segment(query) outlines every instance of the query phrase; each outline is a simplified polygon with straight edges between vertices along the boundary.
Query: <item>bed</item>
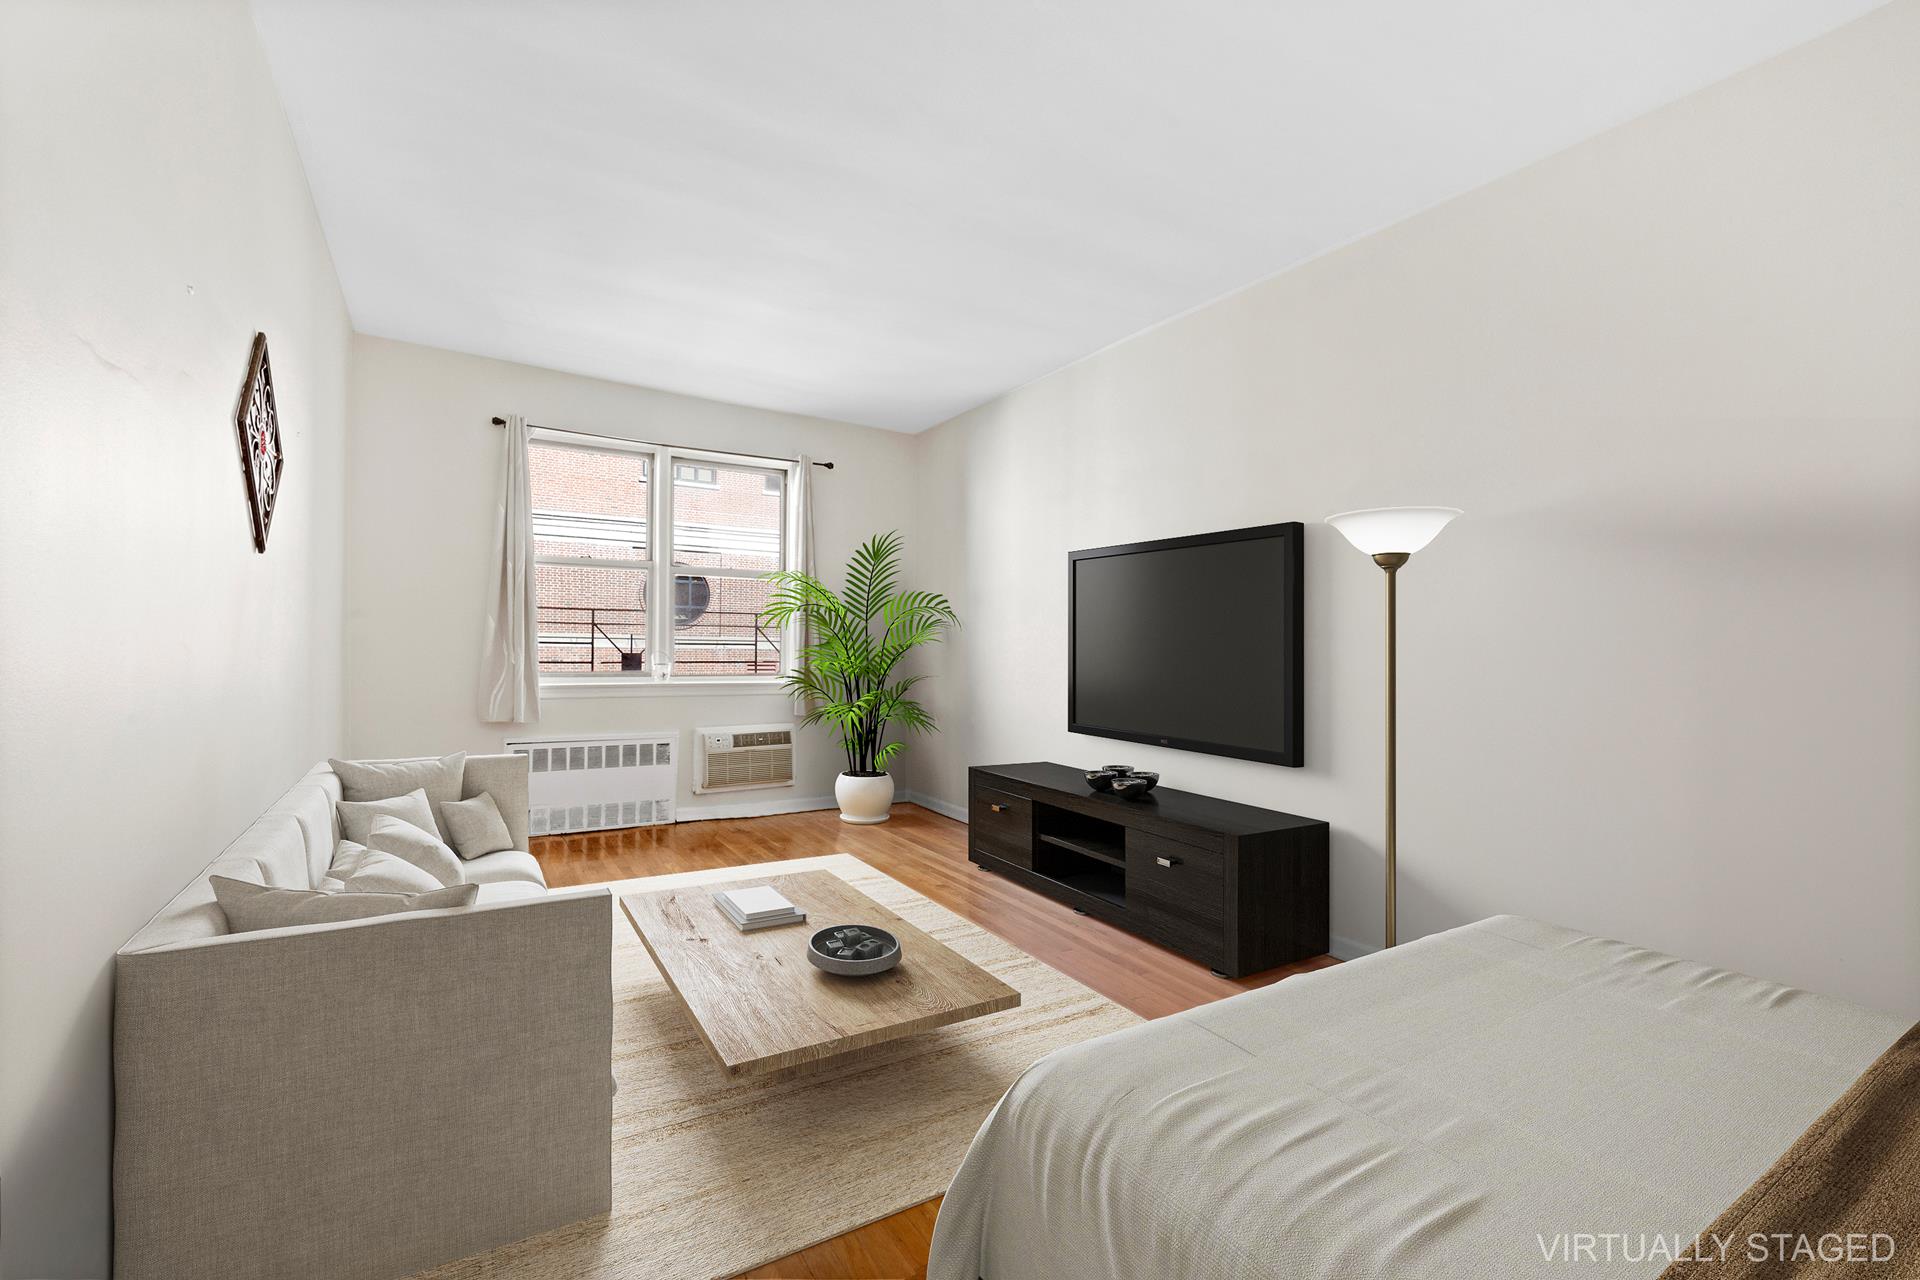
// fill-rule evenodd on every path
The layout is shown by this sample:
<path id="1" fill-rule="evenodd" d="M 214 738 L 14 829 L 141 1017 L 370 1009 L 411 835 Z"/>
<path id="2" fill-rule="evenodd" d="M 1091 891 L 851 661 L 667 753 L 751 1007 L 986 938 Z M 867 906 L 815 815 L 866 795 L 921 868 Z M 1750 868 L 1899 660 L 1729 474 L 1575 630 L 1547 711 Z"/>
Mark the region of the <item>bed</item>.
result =
<path id="1" fill-rule="evenodd" d="M 1499 916 L 1054 1053 L 1022 1076 L 985 1121 L 939 1211 L 930 1264 L 930 1280 L 1313 1277 L 1487 1277 L 1565 1274 L 1654 1277 L 1757 1180 L 1908 1027 L 1904 1019 L 1518 916 Z"/>

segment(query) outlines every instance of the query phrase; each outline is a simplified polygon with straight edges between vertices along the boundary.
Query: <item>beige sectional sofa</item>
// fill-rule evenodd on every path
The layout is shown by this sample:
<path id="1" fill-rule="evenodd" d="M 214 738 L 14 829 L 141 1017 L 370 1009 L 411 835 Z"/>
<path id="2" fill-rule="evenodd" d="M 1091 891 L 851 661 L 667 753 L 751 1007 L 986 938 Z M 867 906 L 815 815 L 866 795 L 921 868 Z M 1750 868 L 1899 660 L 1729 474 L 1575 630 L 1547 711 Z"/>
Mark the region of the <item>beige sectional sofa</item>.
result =
<path id="1" fill-rule="evenodd" d="M 115 1001 L 114 1275 L 125 1280 L 196 1277 L 396 1277 L 609 1210 L 611 1195 L 611 907 L 605 890 L 550 894 L 530 853 L 504 850 L 467 863 L 464 872 L 483 886 L 474 906 L 231 934 L 207 878 L 216 874 L 278 887 L 318 887 L 326 876 L 338 836 L 339 780 L 325 764 L 306 774 L 117 953 Z M 492 794 L 520 850 L 526 846 L 526 757 L 468 756 L 462 795 Z"/>

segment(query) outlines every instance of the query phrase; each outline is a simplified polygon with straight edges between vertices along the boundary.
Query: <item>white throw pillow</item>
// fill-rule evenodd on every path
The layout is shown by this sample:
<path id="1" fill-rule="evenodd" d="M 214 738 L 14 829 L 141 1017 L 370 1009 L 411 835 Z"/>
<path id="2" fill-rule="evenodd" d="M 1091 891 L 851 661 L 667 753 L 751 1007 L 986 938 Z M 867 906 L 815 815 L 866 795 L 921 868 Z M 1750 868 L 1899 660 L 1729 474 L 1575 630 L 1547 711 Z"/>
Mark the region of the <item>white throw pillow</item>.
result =
<path id="1" fill-rule="evenodd" d="M 441 814 L 448 832 L 447 839 L 462 859 L 472 859 L 490 853 L 514 848 L 513 839 L 496 803 L 490 794 L 483 792 L 475 797 L 442 805 Z"/>
<path id="2" fill-rule="evenodd" d="M 428 834 L 436 834 L 438 829 L 433 817 L 432 808 L 423 789 L 417 789 L 405 795 L 368 802 L 337 801 L 336 808 L 341 824 L 341 834 L 344 839 L 363 845 L 369 844 L 373 822 L 379 815 L 396 818 Z"/>
<path id="3" fill-rule="evenodd" d="M 329 892 L 339 892 L 343 890 L 345 877 L 351 874 L 359 859 L 368 852 L 365 845 L 342 839 L 337 842 L 330 866 L 315 888 Z"/>
<path id="4" fill-rule="evenodd" d="M 432 834 L 398 818 L 382 815 L 374 817 L 367 845 L 370 850 L 391 855 L 415 866 L 431 876 L 441 885 L 455 885 L 463 882 L 460 859 L 449 847 Z"/>
<path id="5" fill-rule="evenodd" d="M 352 862 L 343 866 L 337 863 L 333 872 L 341 882 L 341 892 L 423 893 L 443 887 L 443 883 L 428 871 L 391 853 L 379 850 L 362 848 Z"/>
<path id="6" fill-rule="evenodd" d="M 359 919 L 411 911 L 471 906 L 478 895 L 478 886 L 462 884 L 422 893 L 329 893 L 310 889 L 276 888 L 216 875 L 209 877 L 217 902 L 226 917 L 231 933 Z"/>
<path id="7" fill-rule="evenodd" d="M 438 818 L 442 804 L 461 799 L 466 752 L 457 752 L 437 759 L 427 758 L 386 761 L 352 761 L 329 759 L 328 764 L 341 780 L 343 800 L 350 802 L 378 801 L 406 795 L 416 790 L 424 790 L 434 819 L 433 830 L 445 840 L 449 834 Z"/>

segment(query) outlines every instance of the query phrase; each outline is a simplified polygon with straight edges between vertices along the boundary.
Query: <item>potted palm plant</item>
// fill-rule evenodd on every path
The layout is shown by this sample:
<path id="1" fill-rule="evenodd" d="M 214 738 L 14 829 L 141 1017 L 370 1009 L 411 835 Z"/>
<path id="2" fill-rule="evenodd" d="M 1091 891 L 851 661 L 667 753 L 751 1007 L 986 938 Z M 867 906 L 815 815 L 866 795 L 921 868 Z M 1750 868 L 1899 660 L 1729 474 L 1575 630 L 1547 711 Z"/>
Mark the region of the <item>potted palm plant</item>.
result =
<path id="1" fill-rule="evenodd" d="M 874 537 L 855 550 L 849 562 L 843 591 L 838 594 L 808 574 L 788 570 L 768 575 L 775 589 L 760 617 L 781 628 L 798 623 L 801 645 L 793 671 L 782 678 L 788 692 L 803 709 L 801 725 L 826 724 L 835 730 L 846 757 L 846 770 L 838 776 L 835 791 L 843 822 L 878 824 L 889 818 L 895 785 L 886 767 L 907 745 L 888 733 L 897 725 L 914 732 L 933 732 L 938 726 L 911 694 L 923 675 L 896 676 L 897 665 L 915 648 L 941 640 L 959 618 L 944 595 L 899 589 L 901 536 L 894 532 Z"/>

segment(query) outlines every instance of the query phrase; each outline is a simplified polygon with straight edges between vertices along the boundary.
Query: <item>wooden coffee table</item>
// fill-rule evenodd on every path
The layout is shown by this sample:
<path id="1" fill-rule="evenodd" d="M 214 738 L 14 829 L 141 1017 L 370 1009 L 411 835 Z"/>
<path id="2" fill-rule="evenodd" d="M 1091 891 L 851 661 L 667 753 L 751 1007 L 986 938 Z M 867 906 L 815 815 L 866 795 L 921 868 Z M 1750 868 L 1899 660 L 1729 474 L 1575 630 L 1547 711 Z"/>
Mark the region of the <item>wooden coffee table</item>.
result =
<path id="1" fill-rule="evenodd" d="M 833 1059 L 856 1059 L 886 1041 L 1019 1006 L 1021 994 L 827 871 L 813 871 L 715 882 L 621 897 L 621 906 L 715 1058 L 730 1075 L 760 1074 Z M 814 967 L 805 955 L 809 938 L 820 929 L 841 924 L 874 924 L 894 934 L 903 947 L 900 964 L 884 973 L 862 977 L 830 975 Z M 747 932 L 736 930 L 711 900 L 719 889 L 769 883 L 809 916 L 803 923 Z"/>

